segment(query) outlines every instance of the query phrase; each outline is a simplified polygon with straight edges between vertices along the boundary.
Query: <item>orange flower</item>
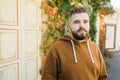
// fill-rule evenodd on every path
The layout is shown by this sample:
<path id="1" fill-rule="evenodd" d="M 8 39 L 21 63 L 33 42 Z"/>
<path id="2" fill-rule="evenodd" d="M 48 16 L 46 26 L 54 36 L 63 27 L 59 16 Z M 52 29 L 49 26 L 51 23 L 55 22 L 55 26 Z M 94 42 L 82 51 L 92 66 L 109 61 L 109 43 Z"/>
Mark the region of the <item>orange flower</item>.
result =
<path id="1" fill-rule="evenodd" d="M 42 6 L 48 11 L 51 7 L 47 4 L 45 0 L 41 2 Z"/>
<path id="2" fill-rule="evenodd" d="M 46 10 L 50 16 L 52 16 L 56 14 L 58 10 L 58 8 L 56 7 L 53 8 L 48 5 L 45 0 L 43 0 L 42 3 L 42 5 Z"/>
<path id="3" fill-rule="evenodd" d="M 41 2 L 42 6 L 45 7 L 47 6 L 47 3 L 45 1 L 45 0 Z"/>
<path id="4" fill-rule="evenodd" d="M 50 8 L 48 12 L 49 15 L 52 16 L 56 14 L 58 10 L 58 8 L 56 7 L 52 8 Z"/>
<path id="5" fill-rule="evenodd" d="M 59 8 L 55 7 L 53 9 L 53 15 L 57 13 L 58 9 Z"/>

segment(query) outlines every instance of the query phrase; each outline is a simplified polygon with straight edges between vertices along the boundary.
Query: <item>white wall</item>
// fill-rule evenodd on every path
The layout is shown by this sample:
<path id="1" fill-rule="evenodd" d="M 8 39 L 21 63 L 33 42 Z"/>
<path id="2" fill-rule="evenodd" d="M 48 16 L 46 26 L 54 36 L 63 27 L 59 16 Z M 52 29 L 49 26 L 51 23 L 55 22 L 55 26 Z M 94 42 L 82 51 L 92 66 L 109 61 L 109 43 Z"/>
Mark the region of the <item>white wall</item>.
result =
<path id="1" fill-rule="evenodd" d="M 96 27 L 97 31 L 96 36 L 96 42 L 98 46 L 99 44 L 99 38 L 100 32 L 99 34 L 100 28 L 99 24 L 100 25 L 99 17 L 99 13 L 97 13 L 97 19 L 96 23 L 97 29 Z"/>
<path id="2" fill-rule="evenodd" d="M 107 16 L 106 16 L 104 21 L 106 25 L 115 25 L 116 26 L 115 35 L 115 39 L 114 44 L 115 42 L 115 48 L 111 49 L 108 50 L 117 51 L 119 50 L 119 46 L 120 34 L 120 18 L 119 13 L 120 15 L 120 10 L 118 9 L 117 8 L 115 13 L 111 15 L 111 14 Z M 111 36 L 110 34 L 109 36 Z"/>
<path id="3" fill-rule="evenodd" d="M 120 42 L 119 44 L 120 40 L 120 9 L 117 9 L 118 20 L 117 23 L 116 36 L 116 42 L 117 46 L 116 44 L 116 50 L 120 50 L 120 44 L 119 46 Z"/>

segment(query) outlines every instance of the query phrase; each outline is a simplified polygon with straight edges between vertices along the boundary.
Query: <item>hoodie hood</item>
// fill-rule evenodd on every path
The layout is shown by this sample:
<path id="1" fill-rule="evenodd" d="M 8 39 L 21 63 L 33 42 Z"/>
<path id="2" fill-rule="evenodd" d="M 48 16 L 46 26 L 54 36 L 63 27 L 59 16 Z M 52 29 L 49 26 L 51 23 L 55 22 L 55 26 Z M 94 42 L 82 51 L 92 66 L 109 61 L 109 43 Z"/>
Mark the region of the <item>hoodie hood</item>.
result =
<path id="1" fill-rule="evenodd" d="M 79 63 L 78 62 L 76 54 L 75 44 L 80 43 L 86 42 L 87 47 L 91 60 L 92 63 L 94 64 L 95 63 L 93 58 L 92 53 L 90 47 L 90 43 L 89 38 L 84 40 L 76 40 L 71 36 L 73 35 L 65 35 L 65 36 L 60 38 L 59 40 L 69 41 L 71 43 L 73 52 L 74 59 L 75 63 Z"/>
<path id="2" fill-rule="evenodd" d="M 67 35 L 62 36 L 64 37 L 59 38 L 59 40 L 69 41 L 72 40 L 76 43 L 85 42 L 90 39 L 89 38 L 89 37 L 86 39 L 82 40 L 78 40 L 74 39 L 72 35 L 71 34 L 67 34 Z"/>

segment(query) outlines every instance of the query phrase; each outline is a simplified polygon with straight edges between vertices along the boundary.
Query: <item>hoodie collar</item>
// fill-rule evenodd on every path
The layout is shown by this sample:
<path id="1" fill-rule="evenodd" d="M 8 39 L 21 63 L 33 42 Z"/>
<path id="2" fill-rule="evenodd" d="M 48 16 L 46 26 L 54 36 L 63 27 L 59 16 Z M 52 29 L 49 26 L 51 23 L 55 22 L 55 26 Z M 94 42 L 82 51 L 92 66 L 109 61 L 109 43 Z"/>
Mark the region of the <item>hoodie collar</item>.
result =
<path id="1" fill-rule="evenodd" d="M 87 47 L 91 60 L 92 63 L 94 64 L 95 63 L 93 58 L 92 53 L 90 47 L 89 37 L 88 39 L 80 40 L 75 40 L 72 36 L 68 35 L 63 36 L 65 37 L 60 38 L 60 40 L 70 41 L 72 46 L 73 54 L 75 63 L 79 63 L 78 62 L 76 54 L 75 44 L 76 42 L 76 44 L 79 43 L 83 42 L 81 43 L 86 42 Z"/>
<path id="2" fill-rule="evenodd" d="M 63 40 L 69 41 L 72 40 L 76 43 L 77 41 L 77 43 L 82 42 L 87 42 L 87 40 L 91 39 L 88 37 L 87 39 L 81 40 L 77 40 L 71 35 L 73 34 L 66 34 L 68 35 L 64 35 L 64 36 L 58 39 Z"/>

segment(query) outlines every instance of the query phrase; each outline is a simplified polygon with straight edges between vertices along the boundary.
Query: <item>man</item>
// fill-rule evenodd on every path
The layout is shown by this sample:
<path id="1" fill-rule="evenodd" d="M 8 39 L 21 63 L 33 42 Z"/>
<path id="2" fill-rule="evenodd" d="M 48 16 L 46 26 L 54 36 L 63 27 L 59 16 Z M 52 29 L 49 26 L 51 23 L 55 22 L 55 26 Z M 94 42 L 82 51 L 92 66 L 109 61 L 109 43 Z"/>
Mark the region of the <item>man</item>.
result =
<path id="1" fill-rule="evenodd" d="M 88 10 L 84 7 L 78 6 L 71 8 L 69 14 L 69 18 L 68 25 L 70 29 L 72 34 L 71 35 L 67 35 L 62 38 L 59 39 L 52 47 L 47 55 L 43 71 L 42 76 L 42 80 L 107 80 L 107 74 L 106 69 L 102 55 L 98 47 L 97 47 L 95 43 L 91 42 L 88 36 L 90 26 L 89 25 L 89 15 Z"/>

